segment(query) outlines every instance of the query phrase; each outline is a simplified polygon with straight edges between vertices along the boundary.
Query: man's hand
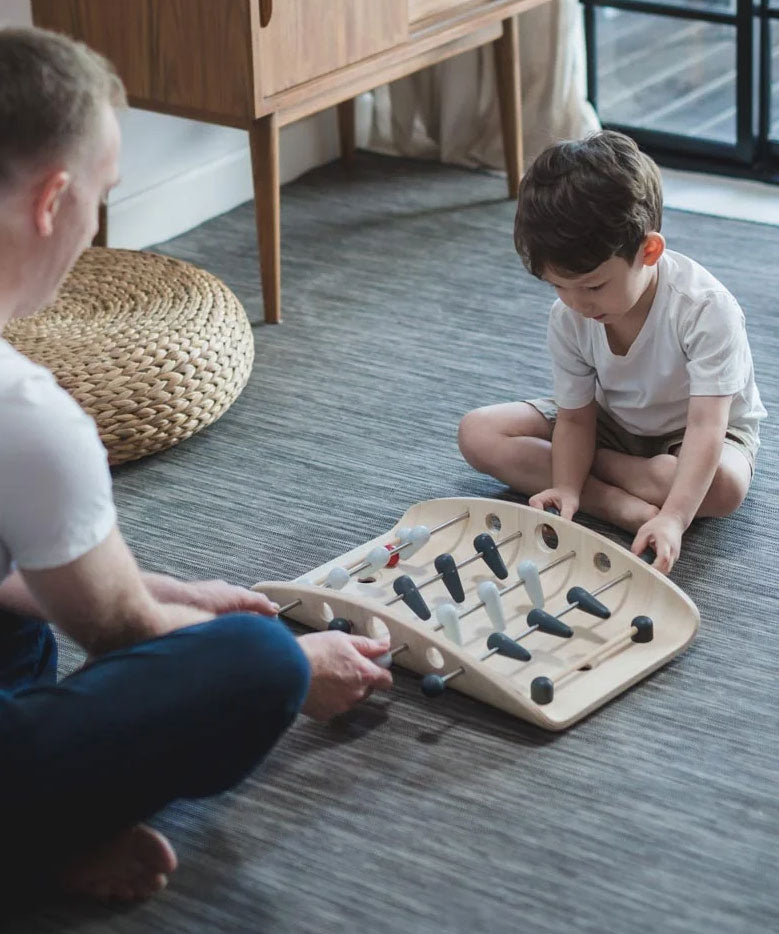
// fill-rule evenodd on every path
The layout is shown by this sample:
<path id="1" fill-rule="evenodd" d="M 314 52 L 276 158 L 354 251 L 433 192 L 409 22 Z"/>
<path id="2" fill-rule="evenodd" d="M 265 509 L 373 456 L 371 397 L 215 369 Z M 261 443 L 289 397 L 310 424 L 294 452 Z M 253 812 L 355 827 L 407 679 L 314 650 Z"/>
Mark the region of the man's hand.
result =
<path id="1" fill-rule="evenodd" d="M 186 605 L 202 610 L 213 617 L 234 612 L 253 612 L 269 616 L 276 616 L 278 609 L 278 605 L 269 600 L 264 594 L 220 580 L 194 581 L 182 581 L 168 575 L 145 571 L 142 576 L 149 591 L 156 600 L 162 603 L 174 603 Z"/>
<path id="2" fill-rule="evenodd" d="M 301 636 L 297 642 L 306 655 L 311 667 L 311 682 L 308 695 L 302 709 L 304 713 L 319 721 L 325 721 L 338 714 L 346 711 L 364 699 L 375 689 L 389 689 L 392 684 L 392 677 L 389 671 L 376 665 L 370 660 L 386 654 L 390 643 L 359 636 L 351 636 L 341 632 L 320 632 Z"/>
<path id="3" fill-rule="evenodd" d="M 649 546 L 653 548 L 657 557 L 651 566 L 668 575 L 680 553 L 682 537 L 685 528 L 681 519 L 673 515 L 661 512 L 640 527 L 631 546 L 631 551 L 638 556 Z"/>
<path id="4" fill-rule="evenodd" d="M 579 496 L 572 491 L 561 488 L 551 488 L 540 492 L 529 499 L 529 506 L 542 510 L 549 506 L 557 507 L 562 518 L 571 520 L 579 507 Z"/>
<path id="5" fill-rule="evenodd" d="M 271 601 L 265 594 L 219 580 L 182 582 L 183 589 L 178 601 L 198 608 L 217 616 L 235 612 L 252 612 L 268 616 L 276 616 L 279 605 Z"/>

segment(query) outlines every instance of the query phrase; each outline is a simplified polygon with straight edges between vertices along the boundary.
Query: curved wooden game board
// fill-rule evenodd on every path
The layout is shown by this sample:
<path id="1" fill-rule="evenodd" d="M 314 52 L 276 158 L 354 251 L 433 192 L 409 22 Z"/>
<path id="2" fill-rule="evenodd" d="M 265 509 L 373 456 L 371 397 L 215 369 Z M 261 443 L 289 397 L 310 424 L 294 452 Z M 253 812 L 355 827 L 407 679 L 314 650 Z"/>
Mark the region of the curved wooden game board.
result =
<path id="1" fill-rule="evenodd" d="M 428 695 L 450 687 L 552 731 L 567 728 L 683 651 L 696 635 L 700 618 L 696 606 L 676 585 L 616 543 L 576 523 L 515 503 L 479 498 L 452 498 L 426 501 L 413 505 L 392 529 L 290 582 L 261 582 L 254 586 L 282 605 L 281 614 L 315 629 L 327 629 L 335 617 L 348 620 L 354 633 L 375 636 L 390 631 L 392 660 L 424 677 L 423 686 Z M 564 621 L 574 632 L 566 639 L 538 630 L 528 632 L 527 616 L 533 609 L 528 590 L 517 573 L 517 563 L 530 559 L 539 568 L 546 612 Z M 530 661 L 519 661 L 487 649 L 487 639 L 497 626 L 477 594 L 478 584 L 489 579 L 499 586 L 507 636 L 531 652 Z M 457 605 L 463 645 L 446 636 L 435 612 L 441 604 L 455 602 L 434 567 L 435 557 L 449 552 L 458 565 L 465 600 Z M 494 539 L 509 575 L 499 580 L 474 548 L 474 537 L 486 532 Z M 400 576 L 410 577 L 433 615 L 422 620 L 392 588 Z M 566 597 L 572 587 L 582 587 L 609 608 L 610 616 L 604 620 L 585 612 Z M 397 566 L 374 571 L 360 570 L 369 551 L 380 545 L 400 557 Z M 402 530 L 422 526 L 432 534 L 414 555 Z M 348 571 L 348 582 L 340 591 L 327 585 L 326 578 L 334 567 Z M 632 641 L 641 625 L 632 626 L 638 616 L 652 619 L 651 641 Z"/>

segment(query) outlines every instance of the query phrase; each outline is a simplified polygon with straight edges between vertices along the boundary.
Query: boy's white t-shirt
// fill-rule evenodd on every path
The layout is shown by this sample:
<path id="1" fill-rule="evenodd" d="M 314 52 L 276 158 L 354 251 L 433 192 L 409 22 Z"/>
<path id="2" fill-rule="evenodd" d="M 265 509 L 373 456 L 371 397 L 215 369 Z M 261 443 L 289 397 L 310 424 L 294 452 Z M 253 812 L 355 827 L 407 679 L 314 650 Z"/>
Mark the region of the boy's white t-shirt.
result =
<path id="1" fill-rule="evenodd" d="M 690 396 L 733 395 L 728 424 L 757 438 L 759 421 L 766 416 L 755 382 L 753 362 L 746 332 L 744 314 L 734 297 L 716 278 L 696 262 L 679 253 L 666 250 L 659 260 L 657 291 L 644 325 L 625 356 L 613 354 L 609 346 L 605 326 L 576 313 L 558 300 L 553 305 L 549 319 L 548 342 L 553 368 L 555 403 L 564 408 L 581 408 L 595 399 L 625 430 L 640 436 L 657 436 L 685 428 Z"/>
<path id="2" fill-rule="evenodd" d="M 84 555 L 106 538 L 116 521 L 106 452 L 99 438 L 95 424 L 66 392 L 58 386 L 49 370 L 33 363 L 0 338 L 0 582 L 7 576 L 12 564 L 29 571 L 62 566 Z"/>

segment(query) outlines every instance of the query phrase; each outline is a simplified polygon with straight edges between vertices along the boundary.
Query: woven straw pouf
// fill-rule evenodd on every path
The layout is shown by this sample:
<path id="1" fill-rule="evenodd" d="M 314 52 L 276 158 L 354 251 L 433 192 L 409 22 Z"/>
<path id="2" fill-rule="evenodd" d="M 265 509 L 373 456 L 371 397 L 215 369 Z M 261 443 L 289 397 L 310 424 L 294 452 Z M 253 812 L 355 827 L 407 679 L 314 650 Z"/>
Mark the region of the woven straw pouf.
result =
<path id="1" fill-rule="evenodd" d="M 151 253 L 91 247 L 78 260 L 53 305 L 31 317 L 10 322 L 2 335 L 22 353 L 51 370 L 59 382 L 95 420 L 113 466 L 154 453 L 183 441 L 220 417 L 239 395 L 248 380 L 254 357 L 253 337 L 247 316 L 234 294 L 217 278 L 187 263 Z"/>

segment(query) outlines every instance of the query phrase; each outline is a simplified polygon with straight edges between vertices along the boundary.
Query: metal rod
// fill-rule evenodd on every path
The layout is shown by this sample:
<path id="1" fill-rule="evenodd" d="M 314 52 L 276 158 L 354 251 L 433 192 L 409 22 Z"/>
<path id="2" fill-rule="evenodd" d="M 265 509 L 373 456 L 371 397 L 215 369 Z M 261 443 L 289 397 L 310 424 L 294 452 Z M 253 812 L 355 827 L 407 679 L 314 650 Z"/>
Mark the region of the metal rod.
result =
<path id="1" fill-rule="evenodd" d="M 466 511 L 442 523 L 430 530 L 431 536 L 453 525 L 470 517 L 470 510 Z M 292 609 L 302 604 L 302 600 L 298 599 L 278 609 L 278 615 L 282 615 Z M 351 577 L 369 566 L 367 562 L 363 562 L 347 570 Z M 407 542 L 388 550 L 388 559 L 413 543 Z M 317 586 L 328 586 L 320 582 Z"/>
<path id="2" fill-rule="evenodd" d="M 632 571 L 627 571 L 612 581 L 605 583 L 591 593 L 595 596 L 615 586 L 619 583 L 628 578 L 632 577 Z M 525 638 L 533 632 L 538 631 L 538 625 L 530 626 L 529 627 L 513 639 L 518 642 Z M 558 619 L 578 606 L 578 604 L 567 604 L 564 608 L 554 615 Z M 498 649 L 492 649 L 477 658 L 479 660 L 485 660 L 498 652 Z"/>
<path id="3" fill-rule="evenodd" d="M 576 553 L 573 550 L 561 556 L 548 564 L 539 570 L 539 575 L 574 557 Z M 499 591 L 500 598 L 506 593 L 515 590 L 524 583 L 524 578 L 521 578 L 516 582 Z M 470 608 L 458 618 L 462 619 L 465 616 L 484 606 L 483 601 Z M 497 653 L 499 649 L 491 649 L 481 656 L 477 657 L 479 661 L 486 659 Z M 522 638 L 534 631 L 539 627 L 531 627 L 513 641 L 518 641 Z M 438 623 L 433 627 L 433 631 L 437 631 L 443 628 L 442 624 Z M 452 677 L 463 669 L 459 669 L 458 672 L 452 673 L 442 680 Z M 567 612 L 567 608 L 562 612 Z"/>
<path id="4" fill-rule="evenodd" d="M 576 556 L 576 552 L 572 550 L 539 569 L 539 575 Z M 516 589 L 525 583 L 525 578 L 520 577 L 518 581 L 499 590 L 499 597 L 503 597 L 506 594 Z M 464 618 L 484 606 L 484 602 L 480 601 L 460 615 L 460 619 Z"/>
<path id="5" fill-rule="evenodd" d="M 605 583 L 591 592 L 593 596 L 595 596 L 611 588 L 624 580 L 632 577 L 632 571 L 626 571 L 621 575 L 612 581 Z"/>
<path id="6" fill-rule="evenodd" d="M 477 552 L 455 565 L 458 570 L 478 560 L 483 556 Z M 522 532 L 518 531 L 497 542 L 495 546 L 499 548 L 504 545 L 522 536 Z M 420 590 L 431 583 L 439 580 L 444 576 L 441 574 L 437 574 L 421 582 L 417 585 L 417 589 Z M 398 595 L 389 600 L 385 605 L 390 606 L 401 600 L 402 596 Z"/>
<path id="7" fill-rule="evenodd" d="M 465 668 L 460 667 L 445 675 L 441 675 L 441 680 L 445 683 L 457 676 L 461 674 L 465 673 Z"/>
<path id="8" fill-rule="evenodd" d="M 466 511 L 453 518 L 446 521 L 431 529 L 431 535 L 443 530 L 450 526 L 470 517 L 470 511 L 466 509 Z"/>
<path id="9" fill-rule="evenodd" d="M 445 529 L 454 524 L 470 517 L 470 511 L 466 510 L 465 512 L 442 523 L 430 530 L 431 536 Z M 363 570 L 367 569 L 371 564 L 365 560 L 346 569 L 351 577 Z M 397 553 L 410 546 L 413 542 L 406 542 L 388 549 L 387 548 L 388 561 Z M 324 582 L 319 582 L 318 586 L 329 586 Z"/>
<path id="10" fill-rule="evenodd" d="M 623 580 L 632 576 L 632 571 L 626 571 L 619 578 L 607 583 L 592 591 L 593 597 L 614 586 Z M 539 570 L 539 574 L 549 570 L 573 556 L 576 552 L 569 552 Z M 277 613 L 283 615 L 290 610 L 302 605 L 302 599 L 298 598 L 290 603 L 280 607 Z M 499 592 L 501 596 L 523 584 L 525 579 L 521 579 L 516 583 L 508 586 Z M 537 627 L 530 627 L 513 640 L 518 642 L 537 629 Z M 569 604 L 555 615 L 559 618 L 571 610 L 576 608 L 577 604 Z M 483 602 L 466 611 L 460 618 L 483 606 Z M 491 650 L 478 658 L 482 660 L 488 658 L 498 650 Z M 522 533 L 515 533 L 497 544 L 503 544 Z M 437 631 L 444 627 L 437 623 L 432 630 Z M 386 605 L 388 606 L 396 602 L 399 598 L 395 598 Z M 475 559 L 470 558 L 465 560 L 469 562 Z M 403 648 L 409 648 L 404 643 Z M 397 651 L 401 650 L 400 646 Z"/>

